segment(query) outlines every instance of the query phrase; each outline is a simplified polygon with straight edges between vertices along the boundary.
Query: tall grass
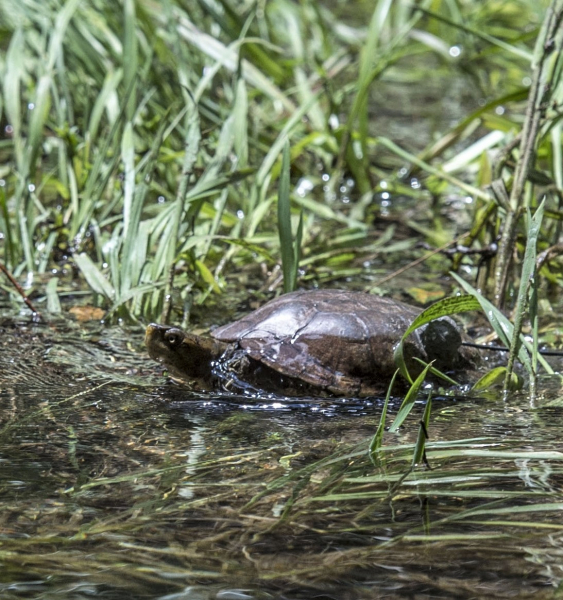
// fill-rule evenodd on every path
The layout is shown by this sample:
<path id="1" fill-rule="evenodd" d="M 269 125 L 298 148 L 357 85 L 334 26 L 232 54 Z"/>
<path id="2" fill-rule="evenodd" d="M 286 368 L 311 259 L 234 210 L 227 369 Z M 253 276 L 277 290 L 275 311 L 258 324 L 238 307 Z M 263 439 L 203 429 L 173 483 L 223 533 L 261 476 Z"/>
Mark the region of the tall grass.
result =
<path id="1" fill-rule="evenodd" d="M 534 44 L 545 13 L 546 3 L 476 3 L 377 1 L 373 7 L 361 6 L 362 18 L 344 18 L 337 10 L 308 1 L 273 0 L 265 4 L 167 0 L 160 3 L 126 0 L 121 3 L 50 0 L 46 2 L 8 0 L 2 4 L 2 113 L 5 136 L 1 143 L 0 258 L 17 276 L 47 273 L 60 278 L 69 263 L 74 275 L 83 277 L 110 313 L 130 319 L 168 317 L 171 305 L 180 310 L 190 293 L 198 303 L 228 288 L 230 278 L 260 261 L 271 271 L 285 257 L 286 290 L 294 286 L 299 264 L 306 278 L 323 284 L 347 276 L 369 282 L 381 277 L 381 269 L 371 267 L 372 257 L 401 252 L 412 258 L 414 241 L 395 238 L 392 225 L 377 240 L 371 230 L 382 192 L 394 202 L 405 196 L 420 205 L 419 235 L 432 244 L 456 237 L 446 199 L 459 194 L 471 198 L 457 218 L 477 223 L 468 239 L 477 250 L 495 241 L 507 210 L 490 186 L 503 180 L 510 188 L 511 154 L 522 125 L 526 79 L 530 75 Z M 473 90 L 470 100 L 460 98 L 458 118 L 450 127 L 443 120 L 426 140 L 407 135 L 406 128 L 393 140 L 384 113 L 395 109 L 398 89 L 411 90 L 415 84 L 431 99 L 405 98 L 405 113 L 426 110 L 452 96 L 448 89 L 435 89 L 449 81 L 461 82 L 460 88 Z M 556 241 L 560 218 L 557 182 L 561 182 L 560 135 L 555 108 L 547 107 L 533 172 L 548 196 L 540 244 Z M 282 172 L 282 150 L 289 143 L 289 163 Z M 286 224 L 278 223 L 277 198 L 283 198 L 280 213 Z M 559 79 L 555 76 L 552 98 L 559 98 Z M 477 259 L 468 265 L 476 274 Z"/>

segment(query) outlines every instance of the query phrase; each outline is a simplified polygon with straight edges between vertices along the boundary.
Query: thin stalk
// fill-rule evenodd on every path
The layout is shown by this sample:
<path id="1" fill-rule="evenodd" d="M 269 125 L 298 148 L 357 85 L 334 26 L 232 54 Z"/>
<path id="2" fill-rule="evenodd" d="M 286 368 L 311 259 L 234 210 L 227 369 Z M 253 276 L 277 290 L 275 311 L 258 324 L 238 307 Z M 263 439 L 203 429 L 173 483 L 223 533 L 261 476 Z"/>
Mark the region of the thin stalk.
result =
<path id="1" fill-rule="evenodd" d="M 20 295 L 24 302 L 37 318 L 41 316 L 39 312 L 35 307 L 27 296 L 24 290 L 10 272 L 4 265 L 1 261 L 0 263 L 0 271 L 4 273 L 4 274 L 11 284 Z"/>
<path id="2" fill-rule="evenodd" d="M 524 190 L 528 176 L 534 160 L 539 128 L 544 112 L 545 104 L 549 98 L 553 72 L 548 73 L 550 64 L 548 60 L 554 51 L 559 53 L 561 45 L 561 35 L 557 34 L 563 18 L 563 0 L 552 0 L 537 41 L 534 56 L 533 75 L 521 140 L 518 160 L 514 174 L 514 179 L 509 201 L 509 205 L 499 246 L 498 256 L 495 268 L 494 302 L 499 308 L 503 305 L 508 278 L 508 274 L 516 235 L 516 229 L 523 207 Z"/>

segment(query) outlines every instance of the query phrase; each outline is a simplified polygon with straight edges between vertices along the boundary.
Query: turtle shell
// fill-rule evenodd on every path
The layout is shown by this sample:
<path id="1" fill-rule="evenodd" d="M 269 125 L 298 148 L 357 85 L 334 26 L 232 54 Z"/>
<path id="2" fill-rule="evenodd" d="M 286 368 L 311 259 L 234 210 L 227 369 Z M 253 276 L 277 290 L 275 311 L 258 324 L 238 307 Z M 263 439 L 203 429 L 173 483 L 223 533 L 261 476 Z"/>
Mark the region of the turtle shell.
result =
<path id="1" fill-rule="evenodd" d="M 237 344 L 250 358 L 282 375 L 337 394 L 363 394 L 380 391 L 395 369 L 393 350 L 404 332 L 420 311 L 398 301 L 365 293 L 340 290 L 316 290 L 288 293 L 272 301 L 238 321 L 216 329 L 212 334 L 218 340 L 231 344 Z M 423 359 L 427 359 L 417 331 L 405 348 L 406 356 L 415 354 Z"/>

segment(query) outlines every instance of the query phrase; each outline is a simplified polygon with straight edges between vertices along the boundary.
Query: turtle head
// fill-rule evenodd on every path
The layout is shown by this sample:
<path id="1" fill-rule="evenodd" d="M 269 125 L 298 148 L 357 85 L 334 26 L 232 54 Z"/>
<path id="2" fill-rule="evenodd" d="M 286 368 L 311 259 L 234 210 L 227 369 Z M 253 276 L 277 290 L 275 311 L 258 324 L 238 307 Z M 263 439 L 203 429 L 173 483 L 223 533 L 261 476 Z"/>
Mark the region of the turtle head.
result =
<path id="1" fill-rule="evenodd" d="M 145 343 L 151 358 L 160 362 L 164 362 L 164 358 L 170 354 L 176 352 L 180 347 L 184 341 L 186 336 L 185 332 L 177 328 L 150 323 L 145 331 Z"/>
<path id="2" fill-rule="evenodd" d="M 225 349 L 225 345 L 209 338 L 185 332 L 177 328 L 152 323 L 146 328 L 145 341 L 150 357 L 165 366 L 173 377 L 185 380 L 197 380 L 208 384 L 212 378 L 212 363 Z"/>

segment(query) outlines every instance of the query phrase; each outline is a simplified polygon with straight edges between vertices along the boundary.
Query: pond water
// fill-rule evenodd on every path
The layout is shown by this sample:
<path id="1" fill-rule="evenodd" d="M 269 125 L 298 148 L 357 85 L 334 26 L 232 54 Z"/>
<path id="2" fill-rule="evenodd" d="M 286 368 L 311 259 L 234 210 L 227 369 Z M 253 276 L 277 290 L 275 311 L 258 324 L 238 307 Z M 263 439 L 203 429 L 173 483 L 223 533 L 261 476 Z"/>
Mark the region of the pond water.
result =
<path id="1" fill-rule="evenodd" d="M 507 399 L 434 398 L 427 450 L 427 463 L 409 472 L 423 402 L 397 434 L 386 433 L 384 448 L 374 465 L 366 452 L 379 420 L 382 400 L 292 400 L 196 394 L 163 378 L 142 352 L 142 334 L 117 328 L 84 328 L 61 322 L 32 324 L 26 316 L 1 321 L 0 384 L 0 598 L 37 598 L 155 598 L 180 600 L 419 598 L 556 598 L 563 579 L 563 451 L 561 444 L 563 409 L 558 377 L 542 381 L 542 394 L 532 403 L 525 393 Z"/>

